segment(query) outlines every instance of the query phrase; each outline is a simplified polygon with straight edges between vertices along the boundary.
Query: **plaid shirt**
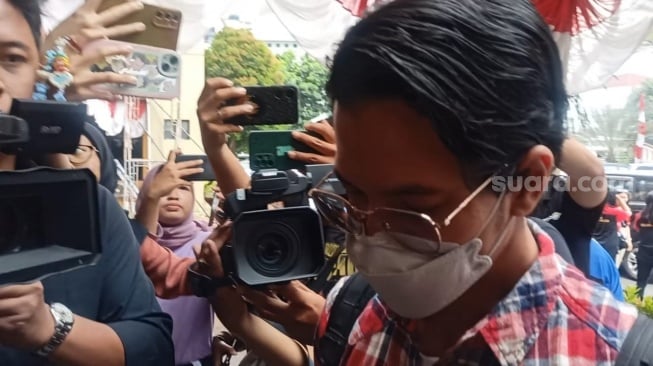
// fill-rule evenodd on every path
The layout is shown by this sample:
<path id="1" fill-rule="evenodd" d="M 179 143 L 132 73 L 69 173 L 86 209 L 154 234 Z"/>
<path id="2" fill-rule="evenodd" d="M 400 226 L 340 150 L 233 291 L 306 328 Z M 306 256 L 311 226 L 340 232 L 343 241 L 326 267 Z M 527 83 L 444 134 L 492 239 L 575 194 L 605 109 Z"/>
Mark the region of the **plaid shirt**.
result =
<path id="1" fill-rule="evenodd" d="M 538 258 L 513 289 L 494 309 L 491 313 L 465 334 L 458 346 L 451 354 L 440 360 L 442 365 L 575 365 L 612 365 L 627 334 L 636 320 L 637 311 L 633 306 L 616 301 L 607 289 L 585 278 L 582 273 L 555 254 L 552 240 L 534 223 L 529 224 L 541 248 Z M 439 361 L 434 358 L 423 356 L 411 342 L 407 329 L 412 328 L 410 322 L 400 320 L 376 297 L 369 302 L 352 329 L 340 366 L 423 365 L 432 365 Z M 331 306 L 345 279 L 336 285 L 327 298 L 327 304 L 318 327 L 317 336 L 321 337 L 325 332 Z"/>

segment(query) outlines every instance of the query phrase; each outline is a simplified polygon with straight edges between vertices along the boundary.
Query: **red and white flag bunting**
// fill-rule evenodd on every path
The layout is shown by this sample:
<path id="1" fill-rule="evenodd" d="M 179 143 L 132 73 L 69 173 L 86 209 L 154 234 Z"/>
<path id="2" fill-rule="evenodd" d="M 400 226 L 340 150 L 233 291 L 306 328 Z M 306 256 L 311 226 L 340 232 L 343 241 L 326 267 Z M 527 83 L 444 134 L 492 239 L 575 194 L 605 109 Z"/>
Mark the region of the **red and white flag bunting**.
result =
<path id="1" fill-rule="evenodd" d="M 566 74 L 566 85 L 568 93 L 572 95 L 597 88 L 602 87 L 635 51 L 642 43 L 653 28 L 653 0 L 532 0 L 534 5 L 551 28 L 559 48 Z M 336 0 L 357 17 L 362 16 L 366 8 L 386 1 L 380 0 Z"/>

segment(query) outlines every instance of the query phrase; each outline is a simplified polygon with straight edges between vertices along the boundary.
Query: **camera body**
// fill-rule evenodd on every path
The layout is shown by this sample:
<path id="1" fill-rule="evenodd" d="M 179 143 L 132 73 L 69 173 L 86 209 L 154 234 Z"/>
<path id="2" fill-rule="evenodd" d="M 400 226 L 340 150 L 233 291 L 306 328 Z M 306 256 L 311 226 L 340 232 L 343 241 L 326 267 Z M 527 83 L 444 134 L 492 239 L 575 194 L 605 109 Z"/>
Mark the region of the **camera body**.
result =
<path id="1" fill-rule="evenodd" d="M 0 285 L 23 283 L 45 278 L 50 275 L 67 271 L 96 263 L 101 254 L 101 239 L 98 200 L 98 187 L 95 176 L 87 169 L 77 170 L 44 168 L 26 170 L 6 171 L 0 172 Z M 7 154 L 18 154 L 29 158 L 49 153 L 72 153 L 77 148 L 86 118 L 86 106 L 82 104 L 46 101 L 24 100 L 14 100 L 9 114 L 0 114 L 0 151 Z"/>
<path id="2" fill-rule="evenodd" d="M 310 179 L 298 171 L 261 170 L 252 175 L 251 189 L 240 189 L 226 197 L 223 208 L 225 216 L 233 221 L 233 232 L 232 241 L 223 248 L 221 253 L 226 273 L 230 274 L 233 278 L 250 286 L 259 286 L 315 277 L 325 264 L 323 227 L 319 214 L 309 206 L 308 192 L 311 187 Z"/>

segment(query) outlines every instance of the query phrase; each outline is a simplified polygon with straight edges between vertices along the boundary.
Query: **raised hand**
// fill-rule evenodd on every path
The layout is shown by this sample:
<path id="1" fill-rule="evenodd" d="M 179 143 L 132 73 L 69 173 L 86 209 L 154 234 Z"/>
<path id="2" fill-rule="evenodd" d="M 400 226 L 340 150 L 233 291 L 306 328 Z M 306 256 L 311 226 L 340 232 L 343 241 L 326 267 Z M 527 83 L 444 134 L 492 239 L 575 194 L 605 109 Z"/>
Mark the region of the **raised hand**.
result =
<path id="1" fill-rule="evenodd" d="M 268 320 L 282 324 L 290 336 L 305 344 L 311 344 L 322 311 L 326 302 L 325 298 L 310 289 L 299 281 L 293 281 L 285 285 L 270 285 L 267 292 L 240 287 L 239 290 L 246 301 L 254 306 L 260 316 Z"/>
<path id="2" fill-rule="evenodd" d="M 227 101 L 241 97 L 246 96 L 246 90 L 241 87 L 234 87 L 233 82 L 224 78 L 212 78 L 207 80 L 198 102 L 197 114 L 200 124 L 202 139 L 205 149 L 213 149 L 218 148 L 226 143 L 227 134 L 242 131 L 243 127 L 225 123 L 225 120 L 237 116 L 255 112 L 251 104 L 244 104 L 227 106 Z"/>
<path id="3" fill-rule="evenodd" d="M 306 131 L 315 133 L 322 137 L 321 139 L 303 132 L 297 131 L 293 131 L 293 138 L 298 141 L 303 143 L 317 151 L 319 154 L 293 151 L 288 152 L 288 157 L 292 159 L 304 162 L 310 164 L 334 164 L 336 152 L 335 129 L 326 121 L 321 121 L 316 123 L 309 123 L 305 125 Z"/>
<path id="4" fill-rule="evenodd" d="M 204 171 L 201 167 L 203 163 L 202 159 L 177 163 L 176 159 L 180 151 L 170 151 L 167 161 L 156 175 L 151 185 L 148 186 L 145 193 L 148 199 L 157 200 L 170 194 L 178 186 L 189 183 L 184 178 L 190 175 L 201 173 Z"/>
<path id="5" fill-rule="evenodd" d="M 128 15 L 143 9 L 143 4 L 139 1 L 129 1 L 112 7 L 100 13 L 97 12 L 103 0 L 87 0 L 84 4 L 75 11 L 72 15 L 62 22 L 51 32 L 47 36 L 44 43 L 44 50 L 50 49 L 58 38 L 67 36 L 72 37 L 77 44 L 82 47 L 89 42 L 97 39 L 114 37 L 136 33 L 145 30 L 145 24 L 139 22 L 123 25 L 110 26 L 114 23 Z"/>

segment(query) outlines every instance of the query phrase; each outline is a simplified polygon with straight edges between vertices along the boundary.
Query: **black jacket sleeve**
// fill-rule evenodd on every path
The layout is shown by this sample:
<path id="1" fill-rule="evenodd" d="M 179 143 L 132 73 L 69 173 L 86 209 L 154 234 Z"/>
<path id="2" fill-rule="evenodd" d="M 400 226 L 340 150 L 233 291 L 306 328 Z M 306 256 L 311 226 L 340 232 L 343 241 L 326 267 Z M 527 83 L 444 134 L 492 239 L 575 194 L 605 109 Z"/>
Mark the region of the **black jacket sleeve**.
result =
<path id="1" fill-rule="evenodd" d="M 575 264 L 586 276 L 589 276 L 589 264 L 590 242 L 596 225 L 601 215 L 604 204 L 604 202 L 597 206 L 589 209 L 579 206 L 571 197 L 568 192 L 564 192 L 559 210 L 560 214 L 560 219 L 550 222 L 555 226 L 565 239 L 568 245 Z"/>
<path id="2" fill-rule="evenodd" d="M 174 365 L 174 350 L 171 337 L 172 319 L 166 314 L 162 312 L 156 300 L 153 287 L 143 270 L 140 260 L 139 247 L 127 217 L 108 191 L 100 187 L 99 198 L 100 216 L 102 220 L 103 266 L 103 274 L 99 315 L 99 320 L 112 328 L 120 338 L 124 346 L 126 365 L 143 366 L 159 366 Z"/>

